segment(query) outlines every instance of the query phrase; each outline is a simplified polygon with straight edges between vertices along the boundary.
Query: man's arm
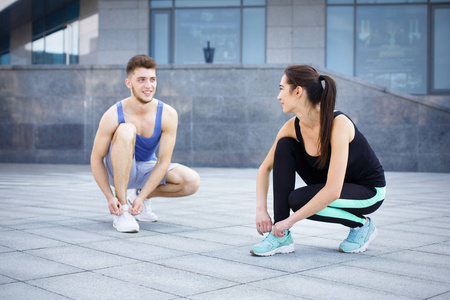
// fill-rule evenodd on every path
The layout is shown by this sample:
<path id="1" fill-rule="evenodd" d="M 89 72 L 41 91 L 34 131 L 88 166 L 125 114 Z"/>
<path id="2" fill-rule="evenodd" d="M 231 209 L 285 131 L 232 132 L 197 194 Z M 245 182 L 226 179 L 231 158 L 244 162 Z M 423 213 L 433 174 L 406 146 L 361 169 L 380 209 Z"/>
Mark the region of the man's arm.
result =
<path id="1" fill-rule="evenodd" d="M 116 215 L 120 215 L 123 211 L 123 210 L 118 200 L 113 193 L 110 187 L 106 169 L 103 160 L 107 153 L 108 153 L 112 137 L 118 125 L 118 121 L 116 115 L 116 108 L 113 106 L 104 114 L 100 121 L 98 130 L 96 134 L 90 159 L 92 172 L 95 180 L 107 199 L 110 212 Z"/>
<path id="2" fill-rule="evenodd" d="M 164 177 L 170 164 L 176 140 L 176 136 L 178 123 L 178 116 L 176 111 L 171 106 L 164 104 L 164 108 L 162 116 L 162 125 L 161 123 L 162 130 L 158 153 L 158 159 L 156 164 L 140 193 L 133 203 L 133 208 L 130 210 L 132 214 L 139 214 L 142 210 L 142 203 L 159 185 Z"/>

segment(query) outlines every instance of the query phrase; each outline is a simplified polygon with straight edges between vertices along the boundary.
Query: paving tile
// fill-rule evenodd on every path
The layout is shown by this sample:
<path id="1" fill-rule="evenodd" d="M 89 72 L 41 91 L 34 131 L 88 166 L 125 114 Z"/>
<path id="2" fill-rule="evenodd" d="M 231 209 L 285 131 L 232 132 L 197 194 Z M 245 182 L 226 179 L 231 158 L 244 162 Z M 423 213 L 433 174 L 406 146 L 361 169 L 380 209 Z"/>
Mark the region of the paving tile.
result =
<path id="1" fill-rule="evenodd" d="M 172 249 L 161 247 L 140 242 L 135 239 L 129 238 L 131 239 L 119 239 L 83 244 L 82 246 L 86 248 L 99 250 L 100 251 L 134 259 L 141 261 L 158 261 L 165 258 L 176 257 L 190 254 L 189 253 Z"/>
<path id="2" fill-rule="evenodd" d="M 57 294 L 22 282 L 12 283 L 8 284 L 0 285 L 0 298 L 5 299 L 23 300 L 36 299 L 40 299 L 57 300 L 68 299 L 65 297 Z"/>
<path id="3" fill-rule="evenodd" d="M 450 284 L 450 269 L 442 266 L 431 266 L 427 264 L 411 264 L 413 263 L 388 258 L 385 256 L 380 256 L 378 257 L 374 257 L 346 262 L 341 265 L 343 265 L 361 268 L 361 269 L 370 270 L 410 277 L 444 283 Z"/>
<path id="4" fill-rule="evenodd" d="M 202 184 L 198 192 L 192 196 L 174 199 L 154 198 L 152 202 L 153 208 L 160 218 L 156 223 L 140 223 L 140 232 L 136 234 L 124 234 L 114 230 L 104 197 L 93 178 L 89 166 L 9 164 L 0 164 L 0 298 L 17 299 L 112 299 L 116 298 L 193 299 L 392 299 L 413 298 L 448 299 L 450 294 L 450 198 L 450 174 L 387 172 L 388 190 L 386 201 L 372 216 L 380 233 L 365 253 L 359 254 L 344 254 L 337 251 L 338 244 L 348 235 L 348 229 L 340 225 L 305 220 L 296 224 L 291 229 L 296 249 L 295 253 L 268 257 L 254 257 L 249 252 L 251 246 L 262 239 L 255 230 L 255 197 L 256 169 L 195 168 L 202 178 Z M 272 214 L 272 187 L 268 189 L 268 212 Z M 15 204 L 31 196 L 40 202 L 28 202 L 21 206 Z M 296 187 L 304 185 L 303 181 L 297 180 Z"/>
<path id="5" fill-rule="evenodd" d="M 441 243 L 439 244 L 433 244 L 425 246 L 415 248 L 414 250 L 416 251 L 423 252 L 438 254 L 444 255 L 448 257 L 449 247 L 450 249 L 450 243 Z"/>
<path id="6" fill-rule="evenodd" d="M 48 249 L 30 250 L 25 252 L 27 253 L 54 261 L 86 270 L 92 270 L 114 266 L 137 263 L 137 260 L 132 259 L 121 256 L 108 253 L 102 251 L 98 251 L 73 245 L 66 245 L 68 246 L 55 247 Z"/>
<path id="7" fill-rule="evenodd" d="M 431 298 L 429 299 L 432 300 L 446 300 L 450 299 L 450 292 L 446 292 L 448 293 L 444 293 Z"/>
<path id="8" fill-rule="evenodd" d="M 16 280 L 6 276 L 0 275 L 0 285 L 7 283 L 17 282 L 16 281 Z"/>
<path id="9" fill-rule="evenodd" d="M 418 297 L 422 299 L 431 297 L 442 293 L 448 291 L 449 286 L 445 283 L 419 279 L 412 277 L 364 269 L 345 266 L 331 266 L 303 272 L 302 275 L 309 276 L 335 282 L 343 284 L 349 284 L 363 288 L 386 292 L 393 295 L 404 296 L 412 298 Z"/>
<path id="10" fill-rule="evenodd" d="M 52 239 L 48 238 L 22 231 L 15 230 L 13 231 L 8 231 L 1 234 L 0 240 L 0 244 L 9 248 L 22 251 L 24 250 L 42 248 L 55 247 L 65 245 L 65 243 Z"/>
<path id="11" fill-rule="evenodd" d="M 128 282 L 94 273 L 88 272 L 67 275 L 30 281 L 29 283 L 37 287 L 74 299 L 125 299 L 142 298 L 143 294 L 148 299 L 172 299 L 177 298 L 170 294 L 136 284 L 132 281 Z"/>
<path id="12" fill-rule="evenodd" d="M 110 239 L 110 237 L 77 229 L 69 227 L 57 226 L 52 227 L 38 229 L 26 230 L 27 232 L 46 237 L 63 242 L 74 244 L 80 243 L 84 243 Z"/>
<path id="13" fill-rule="evenodd" d="M 257 281 L 264 279 L 285 275 L 287 273 L 281 271 L 273 270 L 252 265 L 248 265 L 227 260 L 199 255 L 190 255 L 174 258 L 161 260 L 157 263 L 170 267 L 177 268 L 196 273 L 224 279 L 236 282 L 243 283 Z"/>
<path id="14" fill-rule="evenodd" d="M 272 279 L 264 280 L 249 285 L 263 289 L 267 289 L 276 292 L 281 291 L 285 294 L 301 297 L 308 299 L 344 299 L 342 300 L 353 299 L 412 299 L 409 297 L 405 297 L 381 291 L 377 289 L 364 288 L 344 283 L 305 276 L 297 274 L 293 274 Z"/>
<path id="15" fill-rule="evenodd" d="M 258 288 L 246 285 L 238 285 L 231 287 L 222 289 L 215 291 L 194 295 L 189 297 L 189 299 L 197 300 L 224 299 L 252 300 L 256 299 L 261 300 L 271 300 L 275 299 L 292 300 L 297 299 L 295 300 L 309 299 L 307 298 L 303 298 L 296 295 L 295 296 L 291 295 L 285 294 L 281 291 L 271 291 L 266 289 Z"/>
<path id="16" fill-rule="evenodd" d="M 406 251 L 403 251 L 384 255 L 383 258 L 386 258 L 398 260 L 412 264 L 420 264 L 429 266 L 440 267 L 444 267 L 450 269 L 450 263 L 449 254 L 445 255 L 432 253 L 423 252 L 419 251 L 410 250 Z"/>
<path id="17" fill-rule="evenodd" d="M 0 274 L 19 280 L 27 280 L 46 277 L 62 275 L 64 274 L 80 272 L 80 269 L 35 256 L 26 253 L 18 252 L 9 252 L 0 254 Z"/>
<path id="18" fill-rule="evenodd" d="M 212 242 L 229 245 L 236 246 L 248 245 L 249 240 L 248 236 L 236 234 L 226 233 L 219 230 L 221 229 L 201 229 L 203 230 L 190 231 L 186 232 L 174 233 L 174 235 L 188 238 L 192 239 Z"/>
<path id="19" fill-rule="evenodd" d="M 300 272 L 306 270 L 343 262 L 355 259 L 348 255 L 341 253 L 336 250 L 323 249 L 313 247 L 303 246 L 296 244 L 295 247 L 295 252 L 287 254 L 278 255 L 267 257 L 257 257 L 250 254 L 250 250 L 251 246 L 234 248 L 223 251 L 213 251 L 205 253 L 203 255 L 229 260 L 240 263 L 257 266 L 269 269 L 292 273 Z M 363 255 L 358 258 L 362 259 Z"/>
<path id="20" fill-rule="evenodd" d="M 208 241 L 197 240 L 191 239 L 185 237 L 165 234 L 160 234 L 147 237 L 138 237 L 132 240 L 138 242 L 153 245 L 155 245 L 180 251 L 195 253 L 207 252 L 219 249 L 226 249 L 231 247 L 231 246 Z"/>
<path id="21" fill-rule="evenodd" d="M 140 285 L 176 295 L 186 297 L 197 294 L 220 289 L 234 285 L 237 283 L 227 280 L 219 279 L 204 275 L 150 263 L 141 263 L 141 264 L 116 267 L 94 271 L 97 273 L 120 279 L 121 281 L 132 282 Z"/>

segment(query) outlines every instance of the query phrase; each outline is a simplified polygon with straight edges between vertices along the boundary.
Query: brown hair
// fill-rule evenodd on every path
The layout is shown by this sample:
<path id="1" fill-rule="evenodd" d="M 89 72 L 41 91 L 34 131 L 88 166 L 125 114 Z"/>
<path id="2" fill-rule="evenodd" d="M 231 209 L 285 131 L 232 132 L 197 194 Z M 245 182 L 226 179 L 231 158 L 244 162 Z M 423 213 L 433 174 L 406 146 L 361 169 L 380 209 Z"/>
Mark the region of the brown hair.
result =
<path id="1" fill-rule="evenodd" d="M 156 69 L 157 65 L 156 61 L 153 58 L 143 54 L 139 55 L 137 55 L 131 58 L 128 62 L 126 70 L 127 73 L 127 77 L 131 75 L 134 71 L 135 69 L 140 68 L 152 69 Z"/>
<path id="2" fill-rule="evenodd" d="M 320 123 L 319 146 L 319 157 L 318 164 L 320 169 L 323 169 L 330 154 L 331 129 L 334 117 L 334 112 L 336 97 L 336 83 L 329 75 L 320 75 L 313 67 L 306 65 L 293 65 L 287 67 L 284 73 L 287 78 L 287 83 L 291 85 L 290 91 L 292 91 L 298 86 L 299 86 L 306 90 L 308 97 L 312 104 L 316 105 L 320 104 Z M 321 81 L 324 80 L 325 84 L 323 88 Z"/>

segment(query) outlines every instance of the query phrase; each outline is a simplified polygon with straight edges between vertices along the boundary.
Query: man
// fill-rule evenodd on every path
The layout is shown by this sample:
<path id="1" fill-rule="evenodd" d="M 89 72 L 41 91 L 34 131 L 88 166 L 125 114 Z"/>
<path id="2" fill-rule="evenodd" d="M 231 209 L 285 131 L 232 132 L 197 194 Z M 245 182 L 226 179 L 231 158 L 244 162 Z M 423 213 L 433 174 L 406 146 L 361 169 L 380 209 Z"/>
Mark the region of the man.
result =
<path id="1" fill-rule="evenodd" d="M 150 197 L 178 197 L 190 195 L 196 192 L 200 183 L 199 175 L 191 169 L 179 164 L 170 163 L 175 144 L 178 121 L 177 113 L 174 108 L 154 98 L 157 83 L 156 70 L 156 61 L 146 55 L 138 55 L 131 58 L 127 65 L 127 76 L 125 83 L 131 92 L 131 96 L 118 102 L 107 110 L 101 118 L 94 142 L 91 158 L 91 166 L 94 178 L 107 199 L 110 212 L 115 216 L 113 226 L 120 232 L 139 232 L 139 226 L 133 215 L 141 221 L 156 221 L 157 217 L 151 212 Z M 127 203 L 127 189 L 135 189 L 128 198 L 129 207 Z M 158 158 L 154 153 L 159 145 Z M 110 185 L 116 189 L 114 195 Z"/>

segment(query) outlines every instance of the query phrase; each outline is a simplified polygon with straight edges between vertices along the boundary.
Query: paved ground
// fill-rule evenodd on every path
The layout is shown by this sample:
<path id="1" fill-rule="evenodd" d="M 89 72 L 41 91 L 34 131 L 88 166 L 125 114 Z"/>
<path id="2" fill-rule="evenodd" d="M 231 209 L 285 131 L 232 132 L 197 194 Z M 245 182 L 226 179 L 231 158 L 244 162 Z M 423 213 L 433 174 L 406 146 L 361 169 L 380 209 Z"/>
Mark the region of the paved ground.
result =
<path id="1" fill-rule="evenodd" d="M 306 221 L 296 224 L 292 230 L 296 248 L 295 253 L 263 258 L 249 255 L 251 245 L 262 240 L 254 228 L 255 183 L 256 169 L 197 169 L 203 180 L 197 195 L 178 199 L 153 199 L 153 207 L 160 219 L 157 223 L 140 223 L 141 229 L 137 234 L 117 233 L 112 226 L 112 218 L 107 209 L 106 201 L 94 182 L 88 166 L 0 164 L 0 299 L 7 299 L 305 299 L 450 299 L 450 174 L 410 173 L 387 173 L 388 186 L 386 202 L 373 216 L 380 234 L 364 254 L 344 254 L 337 251 L 338 246 L 348 233 L 343 226 Z"/>

